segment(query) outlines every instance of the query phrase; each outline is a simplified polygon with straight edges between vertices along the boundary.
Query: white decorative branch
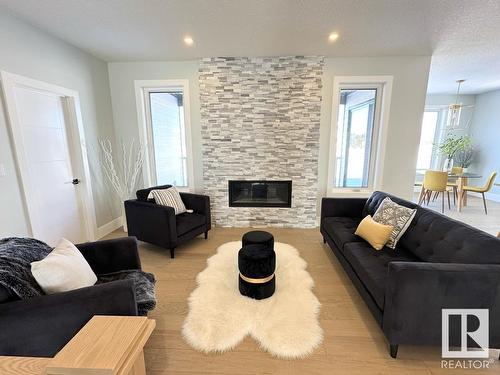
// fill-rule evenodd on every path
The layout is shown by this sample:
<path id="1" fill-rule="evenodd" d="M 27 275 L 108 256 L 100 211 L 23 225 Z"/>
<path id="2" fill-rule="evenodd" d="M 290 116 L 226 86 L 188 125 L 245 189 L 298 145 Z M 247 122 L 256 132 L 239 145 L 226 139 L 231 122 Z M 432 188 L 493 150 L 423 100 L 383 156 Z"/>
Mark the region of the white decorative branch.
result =
<path id="1" fill-rule="evenodd" d="M 109 181 L 111 186 L 121 201 L 123 211 L 123 202 L 131 197 L 135 192 L 139 174 L 142 168 L 144 160 L 144 150 L 141 144 L 137 145 L 133 139 L 128 146 L 123 141 L 121 144 L 121 160 L 114 159 L 112 145 L 109 139 L 104 139 L 99 141 L 101 154 L 101 162 L 102 168 L 106 177 Z M 123 217 L 125 231 L 127 230 L 125 218 Z"/>

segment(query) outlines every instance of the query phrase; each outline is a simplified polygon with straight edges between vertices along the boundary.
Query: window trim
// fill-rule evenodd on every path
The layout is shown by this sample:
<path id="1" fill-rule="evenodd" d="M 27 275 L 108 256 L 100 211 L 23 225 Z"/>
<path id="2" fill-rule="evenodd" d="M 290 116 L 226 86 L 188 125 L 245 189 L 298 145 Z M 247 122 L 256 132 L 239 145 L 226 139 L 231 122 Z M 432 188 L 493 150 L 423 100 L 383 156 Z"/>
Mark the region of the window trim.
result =
<path id="1" fill-rule="evenodd" d="M 382 188 L 385 154 L 388 132 L 388 127 L 392 90 L 393 76 L 335 76 L 333 80 L 332 111 L 330 129 L 330 141 L 328 158 L 327 189 L 327 195 L 339 194 L 352 195 L 366 195 Z M 370 162 L 370 166 L 374 171 L 370 179 L 368 188 L 338 188 L 334 186 L 336 145 L 340 102 L 340 91 L 344 88 L 373 88 L 375 87 L 381 91 L 377 90 L 377 99 L 380 103 L 375 105 L 375 119 L 378 119 L 378 131 L 374 133 L 373 143 L 376 148 Z"/>
<path id="2" fill-rule="evenodd" d="M 134 80 L 137 109 L 139 137 L 141 143 L 144 147 L 143 179 L 146 186 L 153 186 L 156 180 L 154 162 L 154 158 L 152 132 L 150 109 L 147 104 L 150 100 L 146 98 L 152 92 L 161 92 L 171 90 L 177 90 L 182 91 L 183 95 L 184 119 L 185 134 L 186 140 L 187 171 L 188 187 L 178 187 L 178 191 L 191 192 L 195 191 L 193 157 L 192 138 L 190 116 L 191 113 L 190 108 L 189 79 L 171 79 L 167 80 Z"/>
<path id="3" fill-rule="evenodd" d="M 426 112 L 433 112 L 437 113 L 436 126 L 433 138 L 433 143 L 438 144 L 441 142 L 442 136 L 444 119 L 446 116 L 442 107 L 434 106 L 425 106 L 424 111 L 422 117 L 422 124 L 421 129 L 422 131 L 423 121 L 423 117 Z M 438 152 L 433 151 L 431 157 L 430 166 L 431 167 L 427 169 L 440 169 L 438 167 L 441 158 Z M 421 169 L 415 168 L 418 175 L 419 171 L 425 171 L 426 169 Z M 419 148 L 421 139 L 419 137 Z M 417 153 L 417 166 L 418 164 L 418 155 Z M 421 131 L 420 132 L 420 136 L 421 138 Z"/>

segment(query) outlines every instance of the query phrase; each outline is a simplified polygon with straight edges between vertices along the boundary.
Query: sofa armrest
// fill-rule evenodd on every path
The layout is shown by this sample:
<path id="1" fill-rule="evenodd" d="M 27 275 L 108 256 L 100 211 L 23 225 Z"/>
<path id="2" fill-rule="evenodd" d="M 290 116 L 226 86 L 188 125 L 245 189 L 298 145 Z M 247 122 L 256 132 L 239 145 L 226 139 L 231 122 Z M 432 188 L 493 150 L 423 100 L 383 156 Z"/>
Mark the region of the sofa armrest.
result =
<path id="1" fill-rule="evenodd" d="M 137 269 L 141 269 L 141 264 L 138 252 L 138 247 L 136 237 L 125 237 L 86 243 L 76 245 L 96 274 L 102 274 L 114 272 L 122 270 Z"/>
<path id="2" fill-rule="evenodd" d="M 148 242 L 168 248 L 176 247 L 177 239 L 176 220 L 174 208 L 157 204 L 153 202 L 134 200 L 128 200 L 124 202 L 128 231 L 128 235 L 137 237 L 140 240 Z"/>
<path id="3" fill-rule="evenodd" d="M 361 218 L 363 209 L 368 198 L 329 198 L 323 197 L 321 203 L 321 223 L 325 217 L 344 217 Z"/>
<path id="4" fill-rule="evenodd" d="M 189 193 L 185 193 L 181 192 L 180 195 L 187 209 L 192 209 L 196 213 L 201 214 L 206 216 L 207 224 L 210 225 L 211 221 L 210 204 L 210 200 L 209 196 Z"/>
<path id="5" fill-rule="evenodd" d="M 95 315 L 137 315 L 137 307 L 134 290 L 133 280 L 120 280 L 56 294 L 42 296 L 26 300 L 0 304 L 0 355 L 31 356 L 52 357 Z"/>
<path id="6" fill-rule="evenodd" d="M 489 309 L 490 323 L 490 344 L 494 348 L 500 348 L 500 320 L 492 318 L 500 316 L 500 265 L 492 264 L 462 264 L 418 262 L 391 262 L 388 266 L 388 274 L 385 295 L 385 304 L 383 314 L 383 330 L 391 344 L 420 344 L 437 345 L 441 344 L 442 308 L 467 309 Z"/>

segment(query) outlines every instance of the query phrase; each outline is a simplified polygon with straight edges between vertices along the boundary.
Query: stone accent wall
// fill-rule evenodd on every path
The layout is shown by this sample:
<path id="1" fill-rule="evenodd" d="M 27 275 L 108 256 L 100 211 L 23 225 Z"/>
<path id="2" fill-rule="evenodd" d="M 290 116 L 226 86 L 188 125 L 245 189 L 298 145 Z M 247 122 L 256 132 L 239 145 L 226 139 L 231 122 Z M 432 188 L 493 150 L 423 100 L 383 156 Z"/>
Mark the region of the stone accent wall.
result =
<path id="1" fill-rule="evenodd" d="M 204 192 L 211 197 L 213 224 L 221 226 L 241 226 L 312 227 L 316 226 L 317 184 L 322 74 L 324 57 L 315 57 L 294 56 L 289 57 L 241 58 L 206 58 L 201 60 L 199 72 L 204 181 Z M 293 180 L 292 208 L 244 208 L 228 206 L 228 182 L 232 179 L 243 179 Z"/>

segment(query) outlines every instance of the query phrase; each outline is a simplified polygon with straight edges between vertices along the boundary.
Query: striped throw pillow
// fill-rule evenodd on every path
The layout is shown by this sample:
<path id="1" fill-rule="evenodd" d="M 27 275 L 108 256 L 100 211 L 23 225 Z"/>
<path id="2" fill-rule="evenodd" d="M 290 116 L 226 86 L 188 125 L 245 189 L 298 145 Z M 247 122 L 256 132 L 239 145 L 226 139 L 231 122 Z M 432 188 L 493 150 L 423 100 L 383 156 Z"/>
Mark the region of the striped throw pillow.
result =
<path id="1" fill-rule="evenodd" d="M 166 206 L 173 207 L 175 211 L 175 215 L 183 213 L 187 211 L 178 191 L 174 186 L 169 188 L 165 189 L 152 190 L 151 193 L 154 199 L 157 204 Z"/>

